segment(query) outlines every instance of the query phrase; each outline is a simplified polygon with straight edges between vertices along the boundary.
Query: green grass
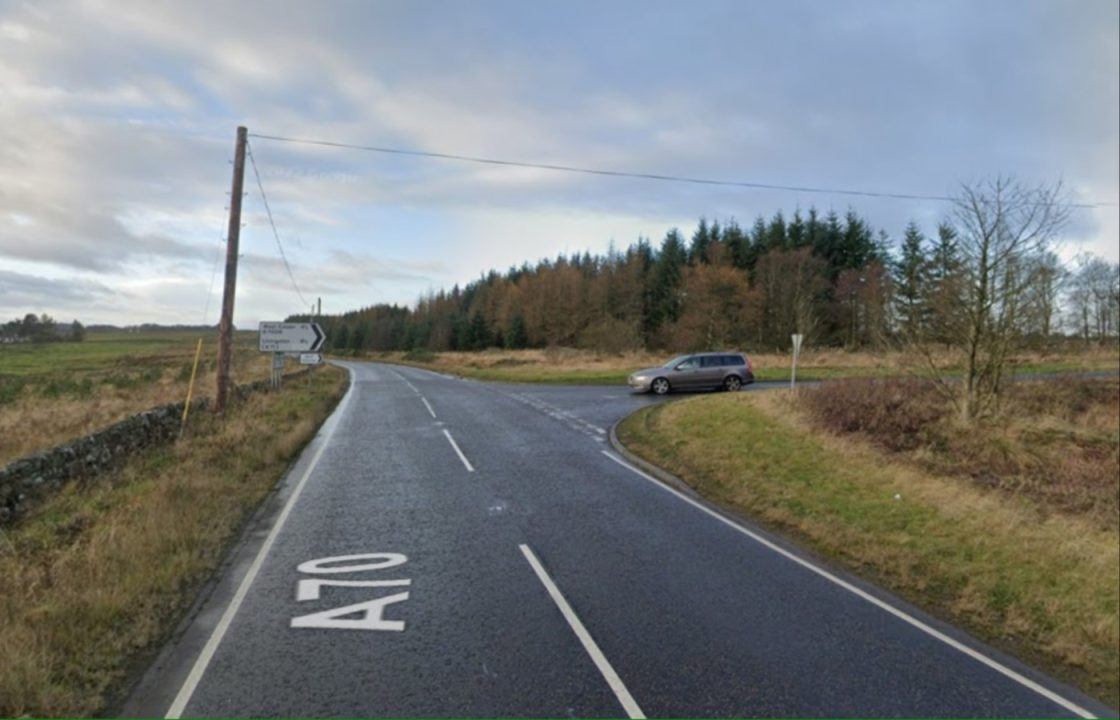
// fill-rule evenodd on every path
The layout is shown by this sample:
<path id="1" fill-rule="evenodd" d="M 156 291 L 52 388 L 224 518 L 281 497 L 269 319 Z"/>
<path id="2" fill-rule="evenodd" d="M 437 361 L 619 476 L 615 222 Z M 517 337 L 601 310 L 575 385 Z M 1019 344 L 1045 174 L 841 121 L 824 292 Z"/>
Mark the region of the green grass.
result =
<path id="1" fill-rule="evenodd" d="M 232 405 L 224 421 L 204 412 L 194 416 L 186 440 L 135 455 L 119 470 L 90 482 L 70 485 L 0 537 L 0 704 L 0 716 L 84 716 L 102 713 L 114 688 L 119 688 L 139 656 L 162 643 L 189 607 L 201 583 L 209 576 L 251 512 L 260 504 L 337 402 L 346 384 L 345 372 L 329 367 L 316 371 L 309 382 L 290 382 L 278 393 L 258 393 Z"/>
<path id="2" fill-rule="evenodd" d="M 18 376 L 29 380 L 48 375 L 99 372 L 114 366 L 136 362 L 155 363 L 190 359 L 198 338 L 205 337 L 205 345 L 213 346 L 215 332 L 183 331 L 164 330 L 132 333 L 117 331 L 88 332 L 85 342 L 31 343 L 0 345 L 0 376 Z M 255 351 L 257 332 L 241 331 L 236 334 L 235 342 L 239 350 L 252 346 Z"/>
<path id="3" fill-rule="evenodd" d="M 1049 512 L 1028 500 L 980 489 L 964 480 L 935 476 L 894 462 L 872 448 L 815 432 L 798 421 L 784 394 L 703 396 L 639 411 L 620 425 L 619 438 L 634 452 L 680 476 L 704 496 L 801 541 L 811 549 L 901 594 L 906 598 L 1115 705 L 1120 696 L 1120 538 L 1115 531 L 1067 514 Z"/>

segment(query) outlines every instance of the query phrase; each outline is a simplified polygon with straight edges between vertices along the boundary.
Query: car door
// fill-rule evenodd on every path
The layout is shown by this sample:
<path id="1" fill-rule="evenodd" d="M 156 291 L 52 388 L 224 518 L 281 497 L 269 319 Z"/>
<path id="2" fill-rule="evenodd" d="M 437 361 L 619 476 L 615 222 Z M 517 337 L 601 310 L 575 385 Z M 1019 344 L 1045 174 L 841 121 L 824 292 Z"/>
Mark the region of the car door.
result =
<path id="1" fill-rule="evenodd" d="M 716 387 L 722 384 L 724 375 L 724 366 L 725 364 L 723 356 L 715 355 L 710 355 L 701 357 L 700 385 L 707 388 Z"/>
<path id="2" fill-rule="evenodd" d="M 694 389 L 701 386 L 702 382 L 701 375 L 702 370 L 701 365 L 700 358 L 692 356 L 677 364 L 670 379 L 671 386 L 678 389 Z"/>

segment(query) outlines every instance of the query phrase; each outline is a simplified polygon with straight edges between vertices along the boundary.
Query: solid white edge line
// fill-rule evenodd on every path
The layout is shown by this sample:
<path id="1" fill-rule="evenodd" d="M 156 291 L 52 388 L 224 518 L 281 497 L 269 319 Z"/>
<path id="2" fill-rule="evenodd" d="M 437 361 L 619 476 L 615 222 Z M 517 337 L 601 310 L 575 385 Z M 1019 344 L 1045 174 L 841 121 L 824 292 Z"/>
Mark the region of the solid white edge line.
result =
<path id="1" fill-rule="evenodd" d="M 657 479 L 609 451 L 601 450 L 603 454 L 611 460 L 636 474 L 766 547 L 900 619 L 919 630 L 957 650 L 1082 718 L 1091 719 L 1097 717 L 1084 708 L 991 658 L 968 646 L 807 560 L 781 547 L 752 531 L 736 523 Z"/>
<path id="2" fill-rule="evenodd" d="M 202 678 L 216 651 L 239 609 L 273 544 L 321 457 L 346 411 L 356 386 L 353 369 L 347 367 L 351 379 L 350 386 L 342 403 L 334 414 L 317 450 L 291 494 L 221 618 L 215 627 L 167 712 L 164 718 L 180 718 Z"/>
<path id="3" fill-rule="evenodd" d="M 420 398 L 422 402 L 431 416 L 432 418 L 436 418 L 436 414 L 431 406 L 427 400 L 427 399 L 422 396 Z"/>
<path id="4" fill-rule="evenodd" d="M 443 432 L 458 456 L 466 468 L 470 472 L 475 472 L 475 470 L 459 447 L 454 439 L 446 428 L 444 428 Z"/>
<path id="5" fill-rule="evenodd" d="M 519 548 L 550 596 L 608 684 L 630 719 L 646 718 L 644 714 L 614 669 L 570 606 L 528 545 L 520 543 Z"/>

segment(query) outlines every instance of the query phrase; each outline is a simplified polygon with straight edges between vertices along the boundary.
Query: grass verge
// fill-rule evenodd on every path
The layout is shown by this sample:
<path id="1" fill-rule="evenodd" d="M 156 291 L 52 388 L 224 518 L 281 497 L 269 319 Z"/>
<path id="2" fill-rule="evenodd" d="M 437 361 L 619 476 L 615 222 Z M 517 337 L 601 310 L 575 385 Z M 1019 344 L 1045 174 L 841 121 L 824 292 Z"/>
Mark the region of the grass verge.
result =
<path id="1" fill-rule="evenodd" d="M 680 476 L 705 497 L 797 539 L 811 549 L 888 588 L 907 599 L 1115 706 L 1120 698 L 1120 537 L 1115 529 L 1070 514 L 1047 512 L 1031 500 L 981 488 L 965 479 L 939 476 L 888 457 L 869 443 L 816 431 L 784 391 L 770 393 L 703 396 L 641 410 L 619 425 L 619 438 L 630 450 Z"/>
<path id="2" fill-rule="evenodd" d="M 327 366 L 305 380 L 289 382 L 279 393 L 257 393 L 231 407 L 224 422 L 204 413 L 197 415 L 184 441 L 134 456 L 118 471 L 84 485 L 70 485 L 0 537 L 0 715 L 86 716 L 103 710 L 108 692 L 124 680 L 131 661 L 165 638 L 191 603 L 199 586 L 215 568 L 240 527 L 277 482 L 341 397 L 347 383 L 346 372 Z"/>

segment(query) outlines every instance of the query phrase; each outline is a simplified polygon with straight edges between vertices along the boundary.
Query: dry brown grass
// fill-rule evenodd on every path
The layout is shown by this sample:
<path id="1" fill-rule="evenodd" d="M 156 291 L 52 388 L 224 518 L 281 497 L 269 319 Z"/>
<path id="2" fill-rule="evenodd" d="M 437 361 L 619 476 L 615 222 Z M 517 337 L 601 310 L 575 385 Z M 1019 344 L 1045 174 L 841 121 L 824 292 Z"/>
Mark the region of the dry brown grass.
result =
<path id="1" fill-rule="evenodd" d="M 181 345 L 176 350 L 106 359 L 82 370 L 61 370 L 28 379 L 11 400 L 0 404 L 0 465 L 13 460 L 103 428 L 130 415 L 156 406 L 185 400 L 189 381 L 189 370 L 197 338 L 184 334 Z M 236 353 L 233 373 L 236 382 L 242 383 L 267 378 L 269 374 L 269 358 L 243 345 Z M 215 347 L 212 342 L 204 346 L 203 362 L 208 363 L 196 378 L 195 397 L 211 397 L 215 384 L 213 357 Z M 40 349 L 46 355 L 57 346 L 47 345 Z"/>
<path id="2" fill-rule="evenodd" d="M 1009 493 L 1025 495 L 1040 501 L 1045 509 L 1084 514 L 1098 522 L 1115 527 L 1120 519 L 1120 379 L 1061 379 L 1011 384 L 997 414 L 977 422 L 963 422 L 950 401 L 930 383 L 914 380 L 834 380 L 804 391 L 798 397 L 817 427 L 839 434 L 856 433 L 922 468 L 938 473 L 962 476 Z"/>
<path id="3" fill-rule="evenodd" d="M 1114 705 L 1120 697 L 1120 535 L 1115 525 L 1108 527 L 1087 516 L 1053 512 L 1036 499 L 994 491 L 965 478 L 935 474 L 859 436 L 826 434 L 787 391 L 702 396 L 643 410 L 622 423 L 619 435 L 628 447 L 682 477 L 705 496 L 801 540 L 804 544 L 893 590 L 926 609 L 1047 670 Z"/>
<path id="4" fill-rule="evenodd" d="M 228 543 L 333 407 L 346 384 L 345 372 L 326 367 L 313 375 L 313 384 L 292 382 L 280 393 L 257 393 L 232 408 L 223 424 L 207 414 L 198 415 L 185 442 L 137 455 L 118 471 L 89 484 L 69 486 L 0 538 L 0 715 L 89 715 L 103 709 L 107 692 L 124 677 L 131 658 L 162 639 L 193 600 L 194 591 L 218 563 Z"/>
<path id="5" fill-rule="evenodd" d="M 637 369 L 663 364 L 674 355 L 670 352 L 635 352 L 615 354 L 565 348 L 527 350 L 489 350 L 476 352 L 410 353 L 379 353 L 374 358 L 415 365 L 447 373 L 487 380 L 519 382 L 622 384 L 629 373 Z M 902 375 L 922 376 L 930 371 L 926 357 L 896 351 L 856 352 L 834 349 L 810 350 L 804 352 L 799 361 L 798 377 L 806 380 L 836 377 Z M 1095 370 L 1120 370 L 1120 355 L 1115 348 L 1094 348 L 1085 350 L 1054 352 L 1024 352 L 1012 359 L 1012 369 L 1024 372 Z M 758 380 L 780 380 L 789 378 L 790 355 L 777 353 L 753 353 L 748 350 Z M 933 363 L 946 373 L 959 370 L 960 358 L 953 352 L 934 353 Z"/>

